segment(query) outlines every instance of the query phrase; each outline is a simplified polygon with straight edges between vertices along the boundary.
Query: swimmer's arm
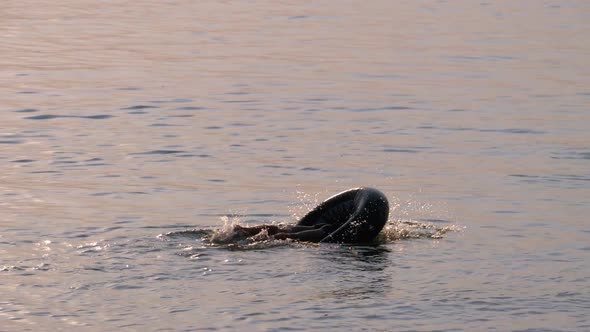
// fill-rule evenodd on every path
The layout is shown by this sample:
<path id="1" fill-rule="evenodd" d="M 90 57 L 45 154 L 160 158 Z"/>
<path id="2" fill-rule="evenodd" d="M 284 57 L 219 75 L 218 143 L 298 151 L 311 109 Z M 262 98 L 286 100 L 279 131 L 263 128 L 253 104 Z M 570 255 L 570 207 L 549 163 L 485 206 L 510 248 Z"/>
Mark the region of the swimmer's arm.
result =
<path id="1" fill-rule="evenodd" d="M 314 230 L 322 227 L 327 224 L 316 224 L 318 225 L 305 226 L 299 225 L 295 225 L 289 226 L 282 230 L 281 229 L 281 233 L 296 233 L 309 230 Z"/>
<path id="2" fill-rule="evenodd" d="M 327 235 L 325 231 L 320 228 L 316 229 L 306 230 L 302 231 L 293 233 L 279 233 L 274 236 L 277 239 L 286 239 L 288 238 L 306 242 L 319 242 Z"/>

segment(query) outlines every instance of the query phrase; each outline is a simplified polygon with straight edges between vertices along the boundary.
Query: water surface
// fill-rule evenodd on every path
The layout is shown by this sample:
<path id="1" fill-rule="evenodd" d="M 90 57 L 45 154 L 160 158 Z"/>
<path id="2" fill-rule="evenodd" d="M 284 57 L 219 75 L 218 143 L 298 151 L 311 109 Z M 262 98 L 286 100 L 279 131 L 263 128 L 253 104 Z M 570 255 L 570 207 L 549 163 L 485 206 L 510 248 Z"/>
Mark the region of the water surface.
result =
<path id="1" fill-rule="evenodd" d="M 0 329 L 4 331 L 106 330 L 239 331 L 331 330 L 378 331 L 590 331 L 589 235 L 590 195 L 590 72 L 589 5 L 582 1 L 473 2 L 465 1 L 276 2 L 272 1 L 109 1 L 103 2 L 59 0 L 50 6 L 38 1 L 7 2 L 0 14 L 0 161 L 4 165 L 0 183 Z M 313 205 L 339 191 L 358 186 L 373 186 L 385 192 L 395 208 L 380 244 L 373 246 L 270 244 L 235 249 L 208 245 L 198 233 L 216 231 L 234 223 L 294 222 Z"/>

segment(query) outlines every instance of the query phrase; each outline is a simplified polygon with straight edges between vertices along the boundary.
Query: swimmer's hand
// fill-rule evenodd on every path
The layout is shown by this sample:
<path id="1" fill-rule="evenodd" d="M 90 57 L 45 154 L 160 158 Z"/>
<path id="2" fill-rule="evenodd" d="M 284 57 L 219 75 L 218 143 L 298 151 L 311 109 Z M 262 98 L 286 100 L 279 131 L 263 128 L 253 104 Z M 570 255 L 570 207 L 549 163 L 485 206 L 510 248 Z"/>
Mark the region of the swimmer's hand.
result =
<path id="1" fill-rule="evenodd" d="M 288 239 L 290 234 L 286 233 L 278 233 L 274 235 L 273 238 L 279 240 L 283 240 Z"/>

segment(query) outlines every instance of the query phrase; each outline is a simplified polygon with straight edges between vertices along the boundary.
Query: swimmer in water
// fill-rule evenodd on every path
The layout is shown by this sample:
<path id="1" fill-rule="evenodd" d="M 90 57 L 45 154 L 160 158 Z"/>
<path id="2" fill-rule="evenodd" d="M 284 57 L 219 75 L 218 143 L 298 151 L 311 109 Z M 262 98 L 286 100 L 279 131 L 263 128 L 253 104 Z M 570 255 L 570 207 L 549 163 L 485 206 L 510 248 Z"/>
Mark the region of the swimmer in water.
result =
<path id="1" fill-rule="evenodd" d="M 374 240 L 387 222 L 389 213 L 389 204 L 384 194 L 374 188 L 354 188 L 335 195 L 329 198 L 310 211 L 294 225 L 262 225 L 247 227 L 236 225 L 230 238 L 223 241 L 237 241 L 246 239 L 261 240 L 270 238 L 279 240 L 290 239 L 306 242 L 361 243 L 368 243 Z"/>

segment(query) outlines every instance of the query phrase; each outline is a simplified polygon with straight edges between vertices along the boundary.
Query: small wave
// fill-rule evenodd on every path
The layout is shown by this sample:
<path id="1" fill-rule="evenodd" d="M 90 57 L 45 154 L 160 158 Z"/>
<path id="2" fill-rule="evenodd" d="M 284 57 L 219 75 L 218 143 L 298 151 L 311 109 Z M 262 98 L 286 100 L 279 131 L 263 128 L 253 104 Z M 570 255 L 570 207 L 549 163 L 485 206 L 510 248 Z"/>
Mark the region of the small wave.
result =
<path id="1" fill-rule="evenodd" d="M 207 229 L 190 229 L 186 230 L 178 231 L 173 231 L 157 235 L 157 238 L 162 239 L 168 238 L 172 239 L 179 238 L 189 238 L 194 239 L 206 237 L 210 236 L 214 231 Z"/>
<path id="2" fill-rule="evenodd" d="M 228 216 L 222 216 L 221 218 L 224 223 L 222 227 L 213 231 L 210 235 L 204 238 L 204 242 L 214 245 L 229 245 L 248 246 L 255 243 L 272 242 L 286 242 L 283 240 L 275 240 L 268 234 L 267 230 L 262 230 L 257 234 L 250 236 L 241 231 L 240 219 L 236 217 L 231 218 Z"/>

